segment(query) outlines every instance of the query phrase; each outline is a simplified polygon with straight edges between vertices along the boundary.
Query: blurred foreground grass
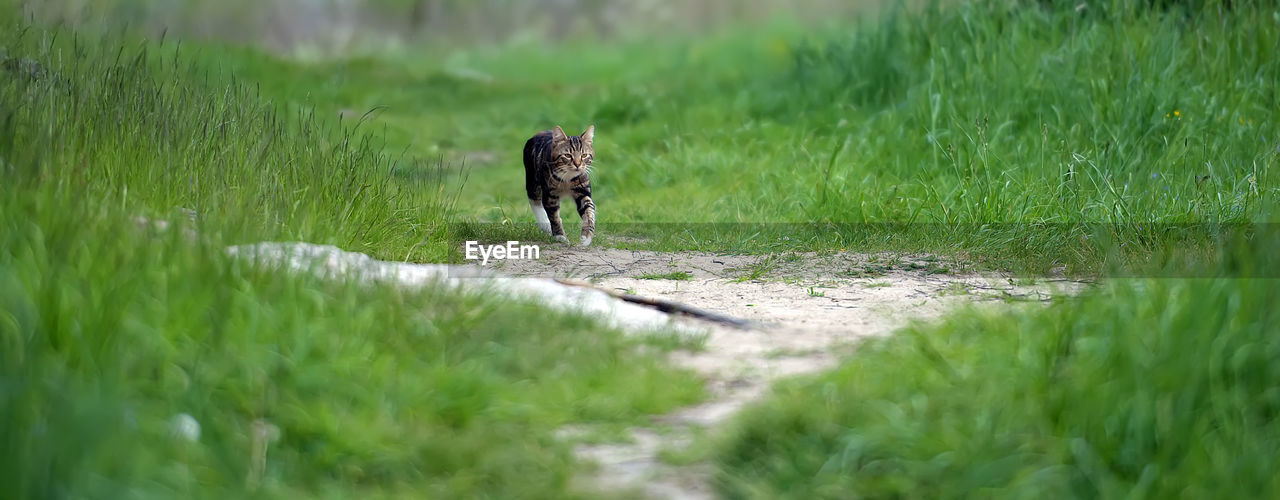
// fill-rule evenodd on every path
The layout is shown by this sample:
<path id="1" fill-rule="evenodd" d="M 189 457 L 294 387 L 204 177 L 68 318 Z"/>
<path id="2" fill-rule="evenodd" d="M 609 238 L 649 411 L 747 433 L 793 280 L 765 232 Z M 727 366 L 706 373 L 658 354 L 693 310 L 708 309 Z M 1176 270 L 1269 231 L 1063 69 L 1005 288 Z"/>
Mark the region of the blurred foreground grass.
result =
<path id="1" fill-rule="evenodd" d="M 725 429 L 709 454 L 719 471 L 717 486 L 727 498 L 951 498 L 976 496 L 1010 498 L 1270 498 L 1280 494 L 1276 471 L 1280 437 L 1280 339 L 1276 334 L 1280 321 L 1274 306 L 1280 299 L 1280 267 L 1270 254 L 1280 240 L 1274 232 L 1256 242 L 1242 242 L 1233 250 L 1240 261 L 1219 269 L 1220 277 L 1197 279 L 1116 279 L 1078 299 L 1009 311 L 978 309 L 953 314 L 938 325 L 917 325 L 890 337 L 866 342 L 836 370 L 820 376 L 780 384 L 766 400 L 743 413 L 732 429 Z M 1267 278 L 1237 279 L 1240 271 Z"/>

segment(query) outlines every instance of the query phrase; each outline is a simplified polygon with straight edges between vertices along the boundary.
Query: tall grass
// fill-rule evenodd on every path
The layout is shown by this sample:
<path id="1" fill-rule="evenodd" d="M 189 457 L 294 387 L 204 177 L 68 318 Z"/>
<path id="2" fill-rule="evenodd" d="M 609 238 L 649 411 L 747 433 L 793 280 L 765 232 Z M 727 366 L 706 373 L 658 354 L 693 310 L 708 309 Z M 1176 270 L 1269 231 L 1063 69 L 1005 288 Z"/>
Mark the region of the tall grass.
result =
<path id="1" fill-rule="evenodd" d="M 595 184 L 603 236 L 631 232 L 653 248 L 749 251 L 845 248 L 948 252 L 1094 269 L 1117 248 L 1139 259 L 1189 250 L 1219 257 L 1208 281 L 1140 280 L 1116 284 L 1080 302 L 1014 316 L 967 313 L 941 326 L 873 343 L 834 375 L 783 388 L 772 404 L 752 411 L 716 455 L 727 495 L 918 496 L 973 494 L 1096 496 L 1272 492 L 1275 442 L 1269 280 L 1222 280 L 1223 276 L 1271 276 L 1266 226 L 1244 229 L 1256 242 L 1239 245 L 1213 228 L 1275 220 L 1279 26 L 1271 2 L 1137 10 L 1119 2 L 1072 9 L 986 2 L 900 11 L 856 28 L 781 23 L 693 38 L 553 45 L 530 42 L 453 50 L 435 59 L 412 51 L 314 64 L 289 63 L 248 50 L 89 39 L 6 23 L 0 85 L 0 391 L 0 437 L 8 450 L 0 480 L 9 496 L 519 496 L 566 497 L 573 463 L 552 430 L 571 421 L 626 422 L 697 399 L 698 383 L 588 320 L 427 289 L 405 291 L 278 274 L 226 259 L 226 244 L 298 238 L 398 260 L 456 259 L 455 237 L 479 233 L 499 239 L 535 238 L 531 224 L 481 224 L 526 220 L 518 147 L 532 132 L 555 124 L 599 127 Z M 472 170 L 456 201 L 445 170 L 425 159 L 465 160 Z M 205 430 L 195 443 L 170 430 L 177 415 L 191 415 Z"/>
<path id="2" fill-rule="evenodd" d="M 413 158 L 387 156 L 375 136 L 356 130 L 358 122 L 318 118 L 311 109 L 284 106 L 259 97 L 256 85 L 213 72 L 216 68 L 194 68 L 182 58 L 181 47 L 129 42 L 101 43 L 15 27 L 9 38 L 9 84 L 2 89 L 9 111 L 3 125 L 8 147 L 3 155 L 14 177 L 10 188 L 57 189 L 73 197 L 83 193 L 149 217 L 170 215 L 176 207 L 194 211 L 203 231 L 224 233 L 231 242 L 243 238 L 299 239 L 327 243 L 395 259 L 439 259 L 446 255 L 440 235 L 449 198 L 438 183 L 393 178 L 390 172 Z"/>
<path id="3" fill-rule="evenodd" d="M 954 497 L 1067 498 L 1272 497 L 1280 490 L 1275 473 L 1280 440 L 1276 419 L 1280 412 L 1280 346 L 1274 334 L 1278 320 L 1271 304 L 1280 298 L 1275 261 L 1268 253 L 1278 241 L 1274 232 L 1253 242 L 1240 242 L 1229 251 L 1236 264 L 1211 270 L 1220 277 L 1188 280 L 1129 279 L 1110 282 L 1080 299 L 1011 314 L 976 309 L 948 317 L 941 325 L 913 327 L 892 337 L 866 343 L 837 370 L 812 379 L 780 385 L 768 400 L 747 411 L 721 442 L 712 458 L 719 468 L 718 486 L 725 497 L 848 498 Z"/>
<path id="4" fill-rule="evenodd" d="M 798 209 L 806 219 L 840 222 L 907 221 L 968 229 L 925 241 L 985 253 L 1016 252 L 1035 259 L 1062 262 L 1101 260 L 1098 229 L 1111 241 L 1150 252 L 1164 245 L 1182 245 L 1180 228 L 1272 220 L 1277 191 L 1274 172 L 1280 145 L 1272 90 L 1280 77 L 1273 40 L 1280 34 L 1267 4 L 1248 4 L 1229 9 L 1211 1 L 1198 10 L 1140 8 L 1125 4 L 1093 5 L 1085 12 L 1016 4 L 973 4 L 896 13 L 845 36 L 799 45 L 786 83 L 802 91 L 760 111 L 794 122 L 844 124 L 814 128 L 812 167 L 800 170 L 787 182 L 774 182 L 768 198 L 810 200 Z"/>
<path id="5" fill-rule="evenodd" d="M 452 51 L 435 60 L 406 54 L 312 67 L 317 72 L 349 70 L 333 93 L 389 106 L 373 120 L 391 129 L 390 141 L 416 151 L 470 158 L 475 168 L 459 202 L 462 215 L 483 222 L 527 220 L 519 189 L 519 142 L 536 130 L 560 123 L 576 130 L 594 122 L 599 129 L 598 181 L 602 235 L 609 235 L 608 223 L 665 222 L 679 235 L 683 223 L 821 223 L 797 240 L 812 248 L 912 249 L 1016 257 L 1042 269 L 1062 264 L 1093 270 L 1107 251 L 1099 237 L 1151 249 L 1179 244 L 1188 226 L 1273 221 L 1279 136 L 1272 89 L 1280 75 L 1274 40 L 1280 35 L 1270 2 L 1153 9 L 1099 3 L 1081 11 L 1029 3 L 979 2 L 898 10 L 854 26 L 779 22 L 695 38 L 675 36 L 642 43 L 573 43 L 551 46 L 529 42 Z M 744 233 L 721 226 L 698 231 L 698 243 L 660 247 L 760 251 Z M 859 235 L 885 222 L 891 230 L 868 237 Z"/>
<path id="6" fill-rule="evenodd" d="M 899 14 L 842 39 L 802 47 L 796 54 L 792 79 L 810 92 L 803 114 L 874 115 L 851 133 L 858 142 L 877 141 L 855 150 L 860 162 L 876 165 L 875 176 L 898 181 L 898 195 L 912 201 L 893 211 L 862 209 L 866 194 L 857 185 L 821 179 L 826 202 L 812 205 L 809 214 L 840 219 L 915 218 L 946 223 L 1002 221 L 1093 221 L 1120 224 L 1248 221 L 1256 214 L 1260 197 L 1275 194 L 1271 174 L 1280 140 L 1274 127 L 1272 84 L 1280 79 L 1274 42 L 1278 28 L 1265 4 L 1248 4 L 1229 11 L 1212 4 L 1194 13 L 1118 7 L 1107 16 L 1013 4 L 977 4 Z M 828 176 L 839 176 L 858 166 L 838 166 Z"/>
<path id="7" fill-rule="evenodd" d="M 832 373 L 782 385 L 723 435 L 713 454 L 721 494 L 733 498 L 920 498 L 953 497 L 1072 498 L 1269 497 L 1280 491 L 1276 477 L 1279 344 L 1275 341 L 1275 230 L 1277 131 L 1276 5 L 1268 3 L 1171 2 L 1167 9 L 1120 2 L 1091 3 L 1084 9 L 1053 5 L 978 3 L 900 13 L 845 37 L 808 44 L 797 50 L 790 75 L 776 79 L 807 90 L 803 100 L 781 99 L 759 108 L 756 116 L 801 124 L 842 119 L 847 123 L 812 132 L 831 152 L 825 167 L 798 171 L 795 184 L 776 182 L 774 193 L 809 193 L 802 213 L 835 221 L 923 220 L 940 231 L 930 244 L 990 252 L 1025 252 L 1053 262 L 1071 254 L 1086 264 L 1123 251 L 1154 262 L 1160 254 L 1179 254 L 1174 273 L 1207 276 L 1202 279 L 1135 278 L 1109 281 L 1078 300 L 1002 313 L 975 309 L 867 343 Z M 1214 255 L 1211 263 L 1184 261 L 1188 253 Z"/>
<path id="8" fill-rule="evenodd" d="M 0 393 L 0 497 L 162 497 L 572 497 L 573 457 L 552 432 L 570 422 L 622 423 L 697 400 L 702 388 L 696 379 L 662 364 L 659 349 L 637 349 L 639 342 L 586 318 L 427 287 L 409 290 L 287 273 L 228 257 L 228 244 L 298 238 L 395 259 L 445 259 L 452 246 L 444 231 L 450 199 L 435 180 L 395 175 L 412 157 L 386 156 L 373 136 L 259 95 L 255 85 L 216 71 L 216 66 L 191 67 L 176 46 L 82 37 L 6 21 L 0 41 Z"/>

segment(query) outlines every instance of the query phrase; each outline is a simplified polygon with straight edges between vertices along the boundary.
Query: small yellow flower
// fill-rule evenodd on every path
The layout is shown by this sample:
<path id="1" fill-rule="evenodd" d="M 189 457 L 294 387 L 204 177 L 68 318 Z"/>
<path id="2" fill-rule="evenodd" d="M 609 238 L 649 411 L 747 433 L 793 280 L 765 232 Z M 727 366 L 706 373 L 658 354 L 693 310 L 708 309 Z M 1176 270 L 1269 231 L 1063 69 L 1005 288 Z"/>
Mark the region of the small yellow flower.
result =
<path id="1" fill-rule="evenodd" d="M 1168 118 L 1169 118 L 1172 116 L 1168 113 L 1166 113 L 1165 117 Z"/>
<path id="2" fill-rule="evenodd" d="M 769 50 L 775 57 L 782 58 L 788 56 L 790 52 L 790 47 L 786 40 L 780 37 L 772 40 L 769 44 Z"/>
<path id="3" fill-rule="evenodd" d="M 1242 125 L 1244 124 L 1244 120 L 1242 117 L 1238 117 L 1238 123 Z"/>
<path id="4" fill-rule="evenodd" d="M 1173 115 L 1176 117 L 1180 117 L 1181 115 L 1180 110 L 1174 110 Z"/>

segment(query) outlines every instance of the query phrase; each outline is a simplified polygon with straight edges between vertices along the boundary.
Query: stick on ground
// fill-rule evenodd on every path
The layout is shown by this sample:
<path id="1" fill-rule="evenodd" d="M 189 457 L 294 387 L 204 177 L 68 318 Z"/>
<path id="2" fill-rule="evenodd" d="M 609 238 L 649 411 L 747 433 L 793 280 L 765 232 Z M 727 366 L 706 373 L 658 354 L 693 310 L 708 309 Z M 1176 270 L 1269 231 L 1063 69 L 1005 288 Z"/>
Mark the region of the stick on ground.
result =
<path id="1" fill-rule="evenodd" d="M 584 281 L 556 278 L 555 281 L 563 285 L 594 289 L 603 292 L 621 300 L 650 307 L 669 314 L 681 314 L 699 319 L 718 323 L 742 329 L 749 329 L 756 325 L 748 320 L 701 309 L 673 301 L 643 297 L 637 295 L 610 290 L 598 287 Z"/>

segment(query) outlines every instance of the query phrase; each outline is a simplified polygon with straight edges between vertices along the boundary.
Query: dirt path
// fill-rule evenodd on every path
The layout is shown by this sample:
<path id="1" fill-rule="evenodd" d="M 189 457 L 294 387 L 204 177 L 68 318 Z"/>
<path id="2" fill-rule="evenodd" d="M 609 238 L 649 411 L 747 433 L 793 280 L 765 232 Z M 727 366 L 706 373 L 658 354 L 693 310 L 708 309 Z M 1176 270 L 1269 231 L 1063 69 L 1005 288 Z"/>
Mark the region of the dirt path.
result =
<path id="1" fill-rule="evenodd" d="M 677 353 L 672 360 L 704 376 L 710 396 L 704 403 L 656 417 L 650 426 L 630 429 L 628 442 L 589 443 L 590 428 L 565 428 L 561 436 L 577 443 L 578 456 L 601 466 L 581 487 L 606 493 L 633 489 L 650 498 L 693 499 L 712 498 L 708 466 L 672 467 L 658 459 L 663 450 L 680 450 L 702 429 L 715 429 L 747 404 L 761 397 L 775 379 L 831 368 L 860 338 L 888 334 L 914 320 L 931 320 L 957 305 L 971 303 L 1039 302 L 1058 294 L 1074 294 L 1087 285 L 1062 279 L 1020 282 L 998 274 L 979 275 L 955 263 L 923 255 L 851 254 L 822 255 L 793 253 L 768 256 L 739 256 L 698 253 L 669 253 L 544 245 L 539 259 L 495 261 L 491 266 L 399 263 L 382 261 L 334 247 L 295 242 L 267 242 L 228 248 L 229 254 L 329 276 L 394 282 L 407 286 L 434 284 L 537 300 L 547 306 L 596 316 L 614 327 L 636 332 L 664 328 L 682 335 L 706 335 L 705 350 Z M 602 288 L 673 301 L 755 321 L 758 328 L 738 329 L 690 319 L 676 321 L 653 309 L 618 300 L 598 289 L 562 285 L 553 280 L 524 277 L 585 279 Z"/>
<path id="2" fill-rule="evenodd" d="M 718 426 L 747 404 L 761 397 L 772 382 L 782 377 L 816 372 L 834 366 L 840 355 L 859 339 L 889 333 L 914 320 L 931 320 L 957 305 L 976 302 L 1043 301 L 1055 294 L 1074 294 L 1086 285 L 1057 278 L 1024 283 L 996 274 L 981 275 L 929 256 L 904 256 L 841 253 L 836 255 L 786 254 L 767 257 L 637 251 L 545 245 L 539 260 L 510 260 L 489 266 L 509 275 L 589 280 L 600 287 L 671 300 L 760 322 L 761 328 L 745 330 L 710 325 L 705 349 L 695 353 L 677 353 L 672 360 L 705 376 L 710 394 L 706 402 L 655 418 L 653 427 L 630 429 L 631 442 L 578 445 L 579 457 L 600 465 L 587 487 L 602 490 L 633 489 L 651 498 L 680 499 L 713 498 L 705 466 L 672 467 L 659 460 L 661 450 L 682 448 L 698 431 Z M 572 439 L 579 429 L 565 429 L 565 436 Z"/>

